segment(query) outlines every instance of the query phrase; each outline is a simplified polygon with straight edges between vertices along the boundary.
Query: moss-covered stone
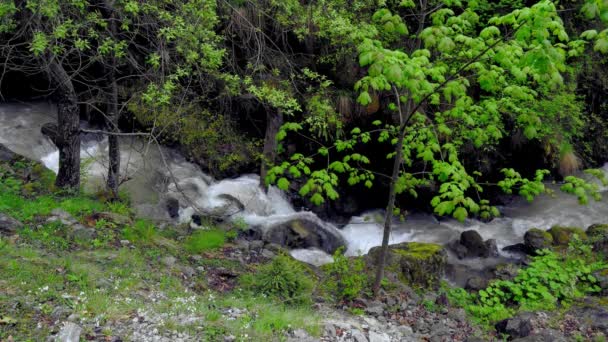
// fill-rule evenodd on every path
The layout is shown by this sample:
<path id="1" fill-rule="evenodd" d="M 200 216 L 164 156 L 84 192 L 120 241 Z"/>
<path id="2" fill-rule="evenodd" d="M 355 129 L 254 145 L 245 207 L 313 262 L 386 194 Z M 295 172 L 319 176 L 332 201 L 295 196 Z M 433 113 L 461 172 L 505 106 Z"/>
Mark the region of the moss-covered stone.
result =
<path id="1" fill-rule="evenodd" d="M 447 262 L 447 253 L 441 245 L 431 243 L 409 242 L 389 246 L 389 253 L 386 267 L 388 271 L 397 273 L 401 281 L 409 285 L 424 287 L 437 287 L 442 276 L 443 276 Z M 381 250 L 381 247 L 375 247 L 369 253 L 370 261 L 375 263 Z"/>
<path id="2" fill-rule="evenodd" d="M 553 244 L 557 246 L 567 246 L 570 242 L 573 236 L 576 235 L 582 240 L 586 240 L 587 236 L 585 232 L 582 228 L 576 227 L 553 226 L 548 231 L 553 238 Z"/>
<path id="3" fill-rule="evenodd" d="M 586 233 L 589 238 L 593 239 L 604 238 L 608 238 L 608 224 L 594 224 L 590 226 L 587 229 Z"/>
<path id="4" fill-rule="evenodd" d="M 553 236 L 549 232 L 536 228 L 531 228 L 525 233 L 524 238 L 524 243 L 526 252 L 530 254 L 535 254 L 539 250 L 547 248 L 550 248 L 554 241 Z"/>

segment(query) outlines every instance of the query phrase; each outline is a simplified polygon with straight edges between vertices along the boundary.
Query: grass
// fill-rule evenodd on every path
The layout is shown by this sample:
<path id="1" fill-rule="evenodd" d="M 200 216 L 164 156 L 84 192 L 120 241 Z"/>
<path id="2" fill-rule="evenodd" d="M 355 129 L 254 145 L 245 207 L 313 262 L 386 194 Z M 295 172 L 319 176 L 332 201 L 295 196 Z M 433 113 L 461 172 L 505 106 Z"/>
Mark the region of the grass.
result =
<path id="1" fill-rule="evenodd" d="M 187 238 L 184 244 L 185 250 L 193 254 L 198 254 L 205 251 L 208 251 L 217 249 L 224 245 L 226 238 L 226 233 L 219 229 L 210 229 L 208 230 L 201 230 L 197 231 Z"/>

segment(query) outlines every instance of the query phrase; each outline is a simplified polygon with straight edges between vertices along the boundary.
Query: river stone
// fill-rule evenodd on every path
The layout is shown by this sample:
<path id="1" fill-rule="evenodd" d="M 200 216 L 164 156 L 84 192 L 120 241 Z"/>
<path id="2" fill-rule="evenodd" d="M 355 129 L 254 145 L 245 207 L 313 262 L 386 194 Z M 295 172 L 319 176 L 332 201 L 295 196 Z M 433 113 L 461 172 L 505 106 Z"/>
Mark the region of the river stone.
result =
<path id="1" fill-rule="evenodd" d="M 78 325 L 74 323 L 70 322 L 66 322 L 61 329 L 55 340 L 57 342 L 80 342 L 80 336 L 82 332 L 82 328 Z"/>
<path id="2" fill-rule="evenodd" d="M 389 246 L 389 252 L 387 258 L 386 269 L 399 275 L 400 280 L 410 285 L 426 287 L 437 287 L 441 278 L 445 272 L 447 261 L 447 254 L 445 250 L 442 246 L 432 243 L 406 242 Z M 374 265 L 378 259 L 382 247 L 375 247 L 370 250 L 367 258 L 368 262 Z"/>
<path id="3" fill-rule="evenodd" d="M 0 213 L 0 235 L 11 235 L 13 234 L 19 229 L 23 226 L 22 223 L 7 215 L 2 213 Z"/>
<path id="4" fill-rule="evenodd" d="M 16 154 L 9 149 L 4 146 L 5 145 L 0 144 L 0 161 L 7 162 L 8 162 L 16 158 L 17 156 Z"/>
<path id="5" fill-rule="evenodd" d="M 486 246 L 481 235 L 477 231 L 473 230 L 468 230 L 461 233 L 460 240 L 460 244 L 467 248 L 467 257 L 484 257 L 488 256 L 488 251 Z"/>
<path id="6" fill-rule="evenodd" d="M 272 225 L 266 229 L 263 235 L 265 241 L 278 244 L 290 248 L 309 248 L 313 247 L 318 248 L 328 253 L 332 254 L 339 248 L 345 246 L 345 242 L 339 231 L 332 227 L 327 226 L 323 222 L 303 217 L 299 217 Z"/>
<path id="7" fill-rule="evenodd" d="M 485 289 L 488 285 L 488 281 L 482 277 L 476 276 L 468 279 L 465 286 L 465 289 L 473 291 L 478 291 L 482 289 Z"/>
<path id="8" fill-rule="evenodd" d="M 574 227 L 552 226 L 548 231 L 553 238 L 553 244 L 557 246 L 567 246 L 575 234 L 582 240 L 586 240 L 587 236 L 585 232 L 582 228 Z"/>
<path id="9" fill-rule="evenodd" d="M 179 216 L 179 208 L 180 210 L 179 202 L 176 198 L 170 197 L 171 198 L 167 198 L 165 202 L 165 206 L 167 210 L 167 212 L 171 218 L 178 218 Z"/>
<path id="10" fill-rule="evenodd" d="M 550 248 L 553 242 L 553 236 L 549 232 L 536 228 L 531 228 L 525 233 L 524 237 L 524 241 L 525 249 L 528 254 L 535 254 L 539 250 L 543 249 Z"/>
<path id="11" fill-rule="evenodd" d="M 586 234 L 589 238 L 594 239 L 607 239 L 608 237 L 608 224 L 593 224 L 587 228 Z"/>

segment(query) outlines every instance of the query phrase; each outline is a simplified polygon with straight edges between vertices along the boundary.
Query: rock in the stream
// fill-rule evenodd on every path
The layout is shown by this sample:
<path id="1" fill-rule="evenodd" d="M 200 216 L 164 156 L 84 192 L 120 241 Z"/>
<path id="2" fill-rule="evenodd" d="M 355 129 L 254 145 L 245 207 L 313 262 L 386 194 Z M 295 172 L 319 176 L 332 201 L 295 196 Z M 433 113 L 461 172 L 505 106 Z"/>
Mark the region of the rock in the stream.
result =
<path id="1" fill-rule="evenodd" d="M 553 238 L 553 244 L 559 246 L 567 246 L 575 234 L 579 239 L 586 240 L 587 236 L 584 230 L 580 228 L 576 227 L 572 227 L 552 226 L 548 231 Z"/>
<path id="2" fill-rule="evenodd" d="M 82 332 L 82 328 L 78 325 L 74 323 L 70 322 L 66 322 L 61 329 L 55 340 L 57 342 L 80 342 L 80 336 Z"/>
<path id="3" fill-rule="evenodd" d="M 0 213 L 0 235 L 11 235 L 17 232 L 18 229 L 22 228 L 22 223 L 7 215 L 2 213 Z"/>
<path id="4" fill-rule="evenodd" d="M 389 250 L 386 267 L 387 271 L 397 273 L 402 280 L 411 285 L 427 287 L 435 287 L 439 285 L 439 282 L 445 271 L 447 260 L 447 254 L 443 247 L 439 245 L 431 243 L 410 242 L 408 243 L 402 243 L 389 246 Z M 381 247 L 375 247 L 370 250 L 367 258 L 368 262 L 374 263 L 377 259 L 381 250 Z"/>
<path id="5" fill-rule="evenodd" d="M 18 156 L 13 152 L 4 146 L 5 145 L 0 144 L 0 161 L 7 162 L 12 160 Z"/>
<path id="6" fill-rule="evenodd" d="M 553 239 L 552 235 L 548 232 L 537 228 L 531 228 L 525 233 L 524 238 L 524 243 L 527 254 L 535 254 L 539 250 L 551 247 L 553 243 Z"/>
<path id="7" fill-rule="evenodd" d="M 328 253 L 332 254 L 339 248 L 345 245 L 345 241 L 340 232 L 336 229 L 319 220 L 310 219 L 302 216 L 291 219 L 285 222 L 281 222 L 273 225 L 267 228 L 264 234 L 264 240 L 269 242 L 274 243 L 291 248 L 305 248 L 316 247 Z"/>
<path id="8" fill-rule="evenodd" d="M 487 257 L 489 254 L 488 250 L 481 235 L 475 230 L 468 230 L 461 233 L 460 240 L 460 244 L 467 248 L 467 257 Z"/>
<path id="9" fill-rule="evenodd" d="M 175 218 L 179 217 L 179 208 L 180 210 L 179 200 L 171 197 L 165 201 L 165 206 L 167 210 L 167 212 L 171 218 Z"/>
<path id="10" fill-rule="evenodd" d="M 593 239 L 597 239 L 608 238 L 608 224 L 593 224 L 587 228 L 586 234 L 589 238 Z"/>

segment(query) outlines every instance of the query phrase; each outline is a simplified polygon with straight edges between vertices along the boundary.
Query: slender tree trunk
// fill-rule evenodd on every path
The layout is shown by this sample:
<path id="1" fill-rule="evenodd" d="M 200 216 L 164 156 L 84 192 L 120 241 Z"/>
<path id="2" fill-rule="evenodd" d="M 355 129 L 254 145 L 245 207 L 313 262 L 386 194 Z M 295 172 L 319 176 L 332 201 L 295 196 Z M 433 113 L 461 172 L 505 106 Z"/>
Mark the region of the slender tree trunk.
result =
<path id="1" fill-rule="evenodd" d="M 114 200 L 118 198 L 118 190 L 120 183 L 120 148 L 118 136 L 114 135 L 108 135 L 109 153 L 109 159 L 107 183 L 107 187 Z M 117 131 L 119 115 L 118 110 L 118 93 L 114 69 L 110 70 L 110 87 L 111 87 L 108 106 L 108 115 L 109 127 L 111 131 L 115 132 Z"/>
<path id="2" fill-rule="evenodd" d="M 280 110 L 267 110 L 267 120 L 265 137 L 260 174 L 260 187 L 266 191 L 267 187 L 265 180 L 268 170 L 268 165 L 272 163 L 276 159 L 277 143 L 276 136 L 283 122 L 283 117 Z"/>
<path id="3" fill-rule="evenodd" d="M 396 144 L 395 149 L 396 155 L 394 161 L 389 190 L 388 202 L 385 215 L 384 222 L 383 241 L 382 239 L 381 251 L 378 258 L 375 280 L 372 288 L 375 296 L 377 296 L 379 292 L 382 280 L 384 277 L 384 272 L 389 246 L 389 240 L 392 228 L 392 223 L 393 213 L 396 196 L 396 192 L 395 188 L 399 173 L 400 168 L 403 161 L 403 144 L 405 133 L 405 129 L 401 129 L 397 144 Z"/>
<path id="4" fill-rule="evenodd" d="M 55 184 L 57 187 L 78 190 L 80 183 L 80 140 L 79 111 L 77 103 L 77 97 L 71 79 L 63 67 L 58 61 L 51 59 L 49 65 L 49 71 L 51 78 L 57 87 L 59 97 L 58 106 L 58 116 L 56 134 L 53 140 L 59 150 L 59 169 Z"/>
<path id="5" fill-rule="evenodd" d="M 108 135 L 108 141 L 109 153 L 108 157 L 109 161 L 108 165 L 107 188 L 113 199 L 118 199 L 118 190 L 120 183 L 120 145 L 117 135 Z M 119 115 L 118 104 L 118 88 L 116 78 L 116 71 L 117 59 L 113 56 L 110 61 L 108 73 L 109 93 L 107 107 L 107 122 L 109 131 L 114 132 L 118 132 Z M 110 33 L 113 37 L 117 37 L 117 23 L 115 19 L 114 1 L 104 1 L 105 14 L 109 19 L 109 27 Z"/>
<path id="6" fill-rule="evenodd" d="M 376 275 L 372 289 L 375 297 L 379 294 L 381 283 L 384 277 L 384 271 L 387 259 L 389 245 L 389 241 L 392 228 L 393 211 L 394 211 L 396 196 L 396 184 L 399 176 L 399 172 L 403 161 L 403 147 L 406 128 L 409 117 L 404 117 L 404 113 L 401 102 L 399 93 L 397 88 L 393 87 L 394 94 L 396 99 L 399 117 L 399 134 L 397 143 L 395 147 L 395 156 L 391 178 L 389 189 L 389 193 L 384 222 L 383 238 L 380 253 L 378 257 L 377 264 Z M 411 112 L 412 101 L 408 100 L 405 111 L 409 116 L 414 115 Z"/>

